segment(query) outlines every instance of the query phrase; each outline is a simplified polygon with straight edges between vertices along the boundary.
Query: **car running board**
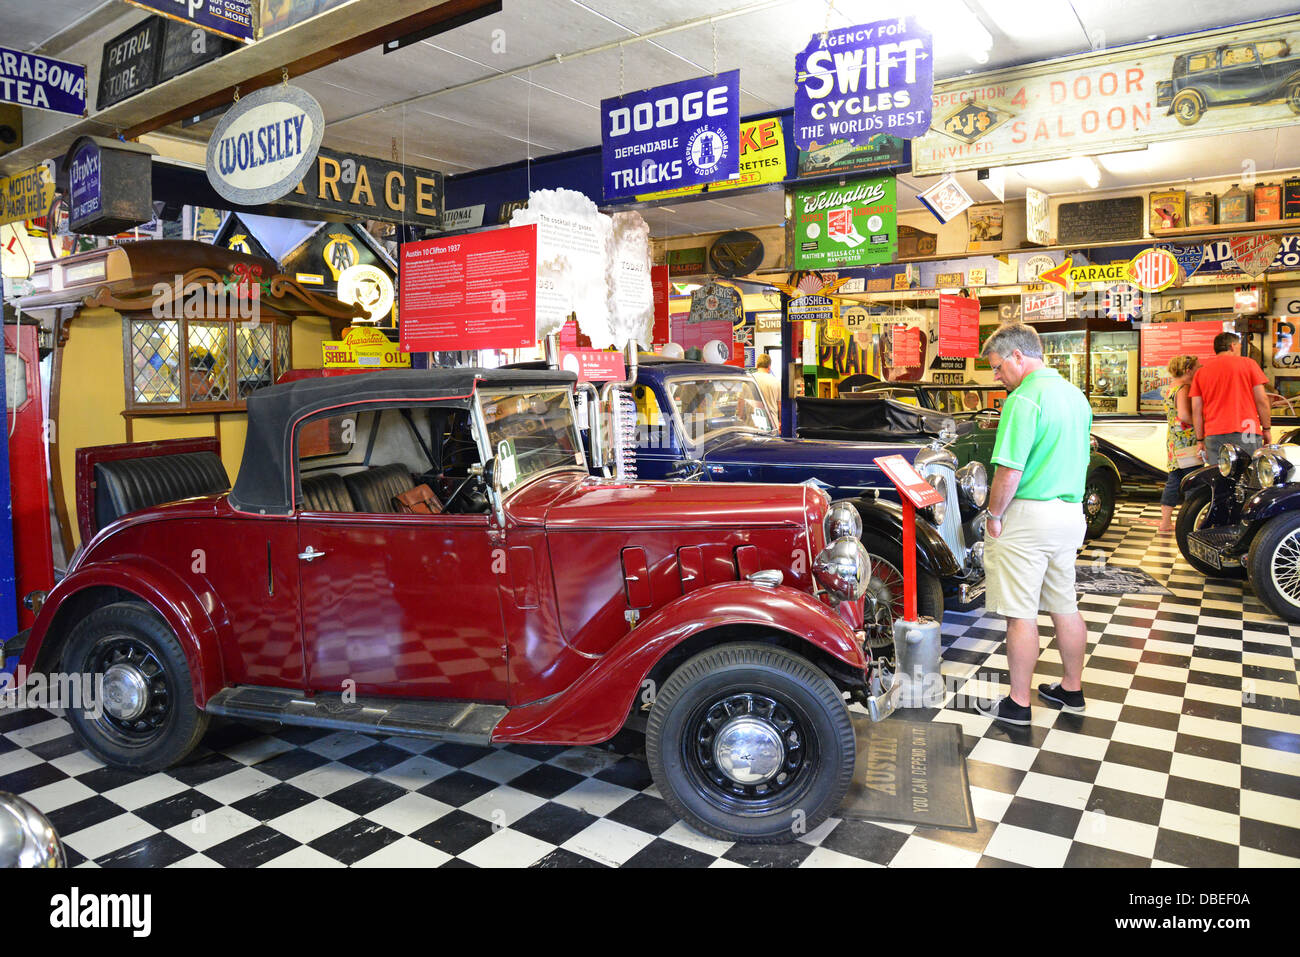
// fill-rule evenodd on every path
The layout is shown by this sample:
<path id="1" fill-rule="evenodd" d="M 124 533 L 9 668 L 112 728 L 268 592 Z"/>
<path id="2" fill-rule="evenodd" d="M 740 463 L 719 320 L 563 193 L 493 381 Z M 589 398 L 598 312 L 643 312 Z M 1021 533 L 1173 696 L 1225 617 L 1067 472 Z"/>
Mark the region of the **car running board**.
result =
<path id="1" fill-rule="evenodd" d="M 318 694 L 310 698 L 295 690 L 250 686 L 224 688 L 210 699 L 203 710 L 213 714 L 236 719 L 274 721 L 284 724 L 397 735 L 468 744 L 490 744 L 493 729 L 509 710 L 505 706 L 461 701 L 432 701 L 362 697 L 344 703 L 341 693 Z"/>

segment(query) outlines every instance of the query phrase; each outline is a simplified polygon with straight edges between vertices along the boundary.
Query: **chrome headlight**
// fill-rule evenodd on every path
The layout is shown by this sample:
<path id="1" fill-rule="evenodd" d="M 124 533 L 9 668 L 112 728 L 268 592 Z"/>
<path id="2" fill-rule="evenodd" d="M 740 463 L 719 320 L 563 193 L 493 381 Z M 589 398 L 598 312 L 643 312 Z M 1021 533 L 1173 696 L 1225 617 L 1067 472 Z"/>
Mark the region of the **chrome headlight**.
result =
<path id="1" fill-rule="evenodd" d="M 861 539 L 863 528 L 862 519 L 856 508 L 844 501 L 831 507 L 824 520 L 825 541 L 832 542 L 844 537 Z"/>
<path id="2" fill-rule="evenodd" d="M 957 471 L 956 476 L 959 489 L 966 502 L 976 508 L 983 508 L 987 501 L 989 489 L 988 485 L 987 472 L 983 464 L 977 461 L 972 461 L 963 466 Z"/>
<path id="3" fill-rule="evenodd" d="M 871 566 L 866 550 L 856 538 L 842 537 L 837 539 L 820 552 L 814 561 L 813 571 L 818 582 L 839 600 L 858 600 L 864 596 L 871 576 Z"/>
<path id="4" fill-rule="evenodd" d="M 1284 480 L 1285 475 L 1290 469 L 1290 463 L 1273 454 L 1265 453 L 1257 456 L 1254 463 L 1255 476 L 1261 488 L 1269 488 Z"/>
<path id="5" fill-rule="evenodd" d="M 1239 463 L 1243 461 L 1244 457 L 1239 449 L 1231 443 L 1226 443 L 1221 447 L 1218 459 L 1218 468 L 1222 477 L 1231 477 L 1236 470 Z"/>
<path id="6" fill-rule="evenodd" d="M 29 802 L 10 793 L 0 792 L 0 868 L 52 868 L 65 866 L 65 856 L 60 840 L 45 816 Z"/>

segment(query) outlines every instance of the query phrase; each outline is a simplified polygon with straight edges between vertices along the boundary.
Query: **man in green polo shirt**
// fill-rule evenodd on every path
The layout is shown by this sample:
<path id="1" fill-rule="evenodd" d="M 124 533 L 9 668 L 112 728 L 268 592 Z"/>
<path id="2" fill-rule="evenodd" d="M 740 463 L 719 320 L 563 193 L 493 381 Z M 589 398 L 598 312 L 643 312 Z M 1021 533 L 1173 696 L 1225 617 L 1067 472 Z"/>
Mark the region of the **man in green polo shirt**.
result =
<path id="1" fill-rule="evenodd" d="M 976 710 L 997 721 L 1018 725 L 1031 724 L 1030 685 L 1039 652 L 1038 613 L 1051 614 L 1062 659 L 1062 681 L 1038 686 L 1039 697 L 1070 712 L 1082 712 L 1085 706 L 1081 683 L 1087 631 L 1076 602 L 1074 562 L 1087 528 L 1081 505 L 1090 451 L 1091 408 L 1081 392 L 1044 363 L 1041 341 L 1031 326 L 1011 324 L 1000 327 L 983 347 L 996 378 L 1010 393 L 1003 406 L 991 461 L 997 468 L 990 488 L 985 543 L 986 609 L 1007 619 L 1007 654 L 1011 679 L 1010 695 L 991 702 L 977 702 Z"/>

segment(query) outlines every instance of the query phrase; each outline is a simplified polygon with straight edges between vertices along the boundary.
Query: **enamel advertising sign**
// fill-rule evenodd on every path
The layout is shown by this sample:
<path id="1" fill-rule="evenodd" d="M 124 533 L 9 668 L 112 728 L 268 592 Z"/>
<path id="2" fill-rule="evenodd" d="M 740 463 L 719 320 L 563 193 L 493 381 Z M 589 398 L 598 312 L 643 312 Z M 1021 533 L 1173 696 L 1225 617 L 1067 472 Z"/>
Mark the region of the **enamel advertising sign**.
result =
<path id="1" fill-rule="evenodd" d="M 131 4 L 163 15 L 169 18 L 194 25 L 232 39 L 251 43 L 253 36 L 253 17 L 251 0 L 126 0 Z"/>
<path id="2" fill-rule="evenodd" d="M 794 136 L 797 147 L 804 152 L 837 140 L 857 144 L 881 132 L 904 140 L 924 135 L 930 126 L 933 71 L 930 34 L 913 18 L 902 17 L 813 34 L 804 50 L 796 55 L 795 74 Z"/>
<path id="3" fill-rule="evenodd" d="M 1297 120 L 1290 100 L 1300 63 L 1300 17 L 1291 16 L 1255 24 L 1131 46 L 1118 51 L 1090 53 L 1035 65 L 952 79 L 934 85 L 931 130 L 913 144 L 913 172 L 918 175 L 1020 164 L 1128 149 L 1152 142 L 1290 125 Z"/>
<path id="4" fill-rule="evenodd" d="M 86 114 L 86 66 L 66 62 L 38 55 L 0 47 L 0 102 L 14 103 L 22 106 L 80 116 Z"/>
<path id="5" fill-rule="evenodd" d="M 308 173 L 317 154 L 324 131 L 323 113 L 318 102 L 305 89 L 277 83 L 243 97 L 220 120 L 208 143 L 206 165 L 208 180 L 219 195 L 237 205 L 254 206 L 272 202 L 293 191 Z"/>
<path id="6" fill-rule="evenodd" d="M 844 186 L 798 189 L 794 197 L 794 269 L 819 269 L 827 267 L 856 266 L 891 262 L 897 253 L 896 184 L 892 177 L 848 181 Z"/>
<path id="7" fill-rule="evenodd" d="M 739 69 L 712 76 L 706 76 L 602 100 L 602 181 L 605 201 L 633 197 L 641 193 L 701 185 L 738 176 L 740 149 Z"/>
<path id="8" fill-rule="evenodd" d="M 772 117 L 740 124 L 739 176 L 735 179 L 716 180 L 707 185 L 707 192 L 779 184 L 786 178 L 786 166 L 785 145 L 780 117 Z M 637 195 L 637 201 L 649 201 L 685 195 L 699 194 L 705 190 L 705 186 L 692 186 L 679 189 Z"/>

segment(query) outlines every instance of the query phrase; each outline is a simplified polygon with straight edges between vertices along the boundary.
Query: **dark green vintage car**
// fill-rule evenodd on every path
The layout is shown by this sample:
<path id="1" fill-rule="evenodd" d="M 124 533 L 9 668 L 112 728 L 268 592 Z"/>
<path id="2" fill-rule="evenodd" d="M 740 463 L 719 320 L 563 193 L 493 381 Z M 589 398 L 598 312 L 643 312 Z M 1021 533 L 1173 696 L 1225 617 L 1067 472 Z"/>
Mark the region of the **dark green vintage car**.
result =
<path id="1" fill-rule="evenodd" d="M 801 437 L 861 441 L 941 441 L 958 459 L 959 466 L 975 460 L 983 464 L 991 479 L 991 456 L 1005 390 L 999 386 L 967 384 L 945 385 L 873 382 L 837 399 L 803 398 L 797 400 L 796 434 Z M 1112 520 L 1121 483 L 1120 472 L 1110 459 L 1096 450 L 1095 438 L 1086 480 L 1083 506 L 1087 522 L 1087 537 L 1092 540 L 1104 534 Z"/>

